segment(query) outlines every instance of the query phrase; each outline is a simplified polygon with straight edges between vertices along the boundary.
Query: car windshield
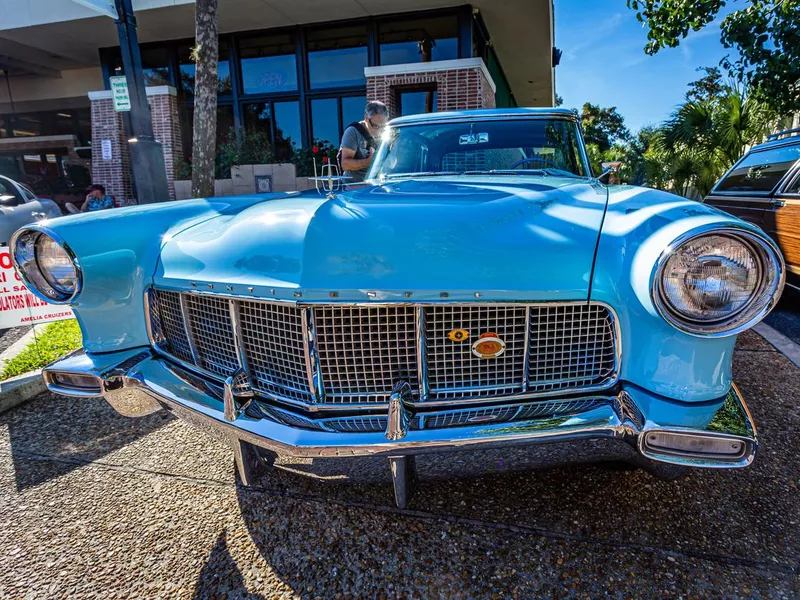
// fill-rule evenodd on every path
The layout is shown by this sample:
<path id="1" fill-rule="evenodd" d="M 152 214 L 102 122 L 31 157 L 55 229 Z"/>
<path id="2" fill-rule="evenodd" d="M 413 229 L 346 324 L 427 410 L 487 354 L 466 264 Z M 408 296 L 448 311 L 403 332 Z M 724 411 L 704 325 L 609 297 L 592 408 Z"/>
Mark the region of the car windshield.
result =
<path id="1" fill-rule="evenodd" d="M 568 119 L 548 118 L 493 119 L 453 122 L 423 122 L 387 128 L 368 178 L 380 181 L 405 177 L 425 177 L 470 174 L 524 175 L 571 177 L 587 177 L 589 172 L 582 150 L 576 122 Z"/>
<path id="2" fill-rule="evenodd" d="M 779 183 L 800 157 L 800 146 L 789 146 L 765 150 L 755 151 L 744 157 L 717 185 L 714 191 L 731 192 L 769 192 Z"/>

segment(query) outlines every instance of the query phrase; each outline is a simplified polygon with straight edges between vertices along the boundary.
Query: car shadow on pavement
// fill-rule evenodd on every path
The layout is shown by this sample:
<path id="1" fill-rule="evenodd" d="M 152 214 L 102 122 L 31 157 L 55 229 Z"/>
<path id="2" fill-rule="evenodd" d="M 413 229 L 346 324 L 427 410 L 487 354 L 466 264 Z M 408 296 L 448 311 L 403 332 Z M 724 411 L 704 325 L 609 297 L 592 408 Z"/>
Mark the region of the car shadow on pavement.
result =
<path id="1" fill-rule="evenodd" d="M 118 450 L 164 425 L 174 418 L 164 410 L 149 416 L 136 419 L 121 417 L 103 398 L 79 399 L 44 393 L 33 400 L 0 415 L 0 430 L 7 428 L 11 456 L 17 491 L 22 491 L 56 478 Z"/>
<path id="2" fill-rule="evenodd" d="M 260 594 L 250 593 L 245 589 L 244 578 L 236 562 L 233 558 L 228 547 L 227 532 L 223 529 L 220 533 L 208 556 L 205 564 L 198 578 L 193 595 L 194 600 L 206 600 L 210 598 L 231 598 L 251 600 L 265 600 L 266 596 Z"/>

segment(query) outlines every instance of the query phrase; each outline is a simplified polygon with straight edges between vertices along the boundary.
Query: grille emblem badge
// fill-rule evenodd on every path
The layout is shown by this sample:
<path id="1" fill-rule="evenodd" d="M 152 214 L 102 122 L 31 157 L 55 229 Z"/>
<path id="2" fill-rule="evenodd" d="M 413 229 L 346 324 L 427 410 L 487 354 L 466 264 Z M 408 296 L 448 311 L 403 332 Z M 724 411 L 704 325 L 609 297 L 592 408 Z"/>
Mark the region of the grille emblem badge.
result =
<path id="1" fill-rule="evenodd" d="M 453 329 L 448 334 L 448 339 L 454 342 L 461 342 L 466 341 L 469 337 L 469 332 L 464 329 Z"/>
<path id="2" fill-rule="evenodd" d="M 480 358 L 495 358 L 500 356 L 505 352 L 506 346 L 505 342 L 499 337 L 497 333 L 491 332 L 485 332 L 472 346 L 472 351 L 474 355 Z"/>

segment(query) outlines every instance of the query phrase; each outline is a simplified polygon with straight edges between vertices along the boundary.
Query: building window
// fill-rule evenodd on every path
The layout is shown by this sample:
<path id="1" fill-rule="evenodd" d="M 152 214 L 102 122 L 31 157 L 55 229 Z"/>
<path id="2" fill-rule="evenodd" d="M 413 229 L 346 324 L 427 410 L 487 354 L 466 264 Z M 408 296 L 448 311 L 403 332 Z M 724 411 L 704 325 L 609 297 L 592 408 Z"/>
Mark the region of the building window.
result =
<path id="1" fill-rule="evenodd" d="M 380 65 L 386 65 L 458 59 L 458 21 L 456 16 L 445 16 L 426 19 L 395 21 L 380 23 Z"/>
<path id="2" fill-rule="evenodd" d="M 343 28 L 311 30 L 307 35 L 309 82 L 311 89 L 360 86 L 365 85 L 364 67 L 368 67 L 367 35 L 365 26 L 352 26 Z"/>
<path id="3" fill-rule="evenodd" d="M 186 96 L 194 96 L 195 75 L 196 65 L 191 55 L 192 47 L 187 44 L 183 44 L 178 47 L 179 77 L 179 87 Z M 219 39 L 218 70 L 218 93 L 221 95 L 227 95 L 232 93 L 232 85 L 229 61 L 229 49 L 227 41 Z"/>
<path id="4" fill-rule="evenodd" d="M 435 86 L 428 86 L 423 88 L 417 87 L 404 89 L 402 88 L 396 89 L 396 106 L 398 110 L 398 116 L 437 112 L 438 94 Z"/>
<path id="5" fill-rule="evenodd" d="M 315 145 L 320 144 L 327 144 L 338 147 L 340 140 L 338 106 L 338 100 L 335 98 L 327 98 L 323 99 L 315 99 L 311 101 L 312 140 Z"/>
<path id="6" fill-rule="evenodd" d="M 292 33 L 263 36 L 242 39 L 239 43 L 243 89 L 244 94 L 259 94 L 298 90 L 295 37 Z"/>
<path id="7" fill-rule="evenodd" d="M 299 103 L 298 101 L 274 102 L 273 111 L 275 120 L 274 139 L 273 145 L 275 154 L 278 160 L 288 160 L 293 156 L 295 148 L 303 147 L 302 140 Z"/>
<path id="8" fill-rule="evenodd" d="M 285 101 L 272 103 L 264 102 L 245 104 L 243 110 L 245 129 L 249 132 L 265 133 L 269 138 L 277 161 L 288 161 L 293 157 L 295 148 L 302 147 L 299 108 L 299 101 Z"/>
<path id="9" fill-rule="evenodd" d="M 363 120 L 365 114 L 366 98 L 365 96 L 355 96 L 351 97 L 344 97 L 341 99 L 343 128 L 346 128 L 350 123 Z"/>

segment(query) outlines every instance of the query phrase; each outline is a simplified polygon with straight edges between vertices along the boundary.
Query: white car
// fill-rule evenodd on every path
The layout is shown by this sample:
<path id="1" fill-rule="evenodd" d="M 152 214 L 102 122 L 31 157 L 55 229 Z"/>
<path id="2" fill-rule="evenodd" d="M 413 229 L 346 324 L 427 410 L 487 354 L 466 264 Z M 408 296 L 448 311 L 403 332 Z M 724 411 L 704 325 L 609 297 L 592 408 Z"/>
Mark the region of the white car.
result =
<path id="1" fill-rule="evenodd" d="M 52 200 L 39 198 L 26 186 L 4 176 L 0 175 L 0 244 L 7 245 L 13 233 L 22 226 L 40 220 L 62 216 L 62 212 L 58 205 Z"/>

